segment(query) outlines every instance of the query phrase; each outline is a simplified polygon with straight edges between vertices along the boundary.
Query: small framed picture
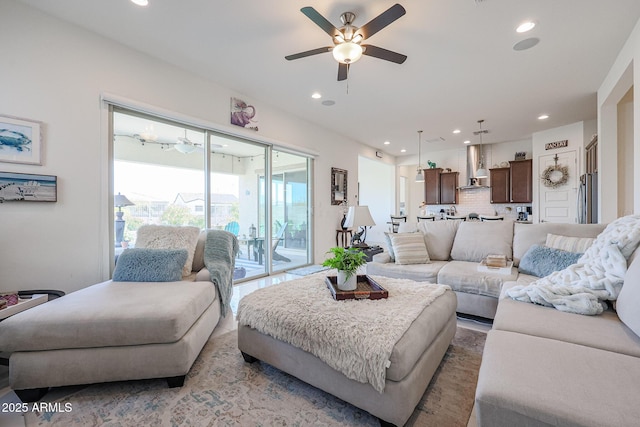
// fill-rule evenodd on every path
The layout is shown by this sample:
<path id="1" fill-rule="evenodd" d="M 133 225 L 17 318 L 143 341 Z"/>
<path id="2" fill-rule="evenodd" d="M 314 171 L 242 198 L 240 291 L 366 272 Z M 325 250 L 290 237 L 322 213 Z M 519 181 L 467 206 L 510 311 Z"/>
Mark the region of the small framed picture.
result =
<path id="1" fill-rule="evenodd" d="M 27 164 L 41 165 L 41 147 L 42 143 L 41 126 L 40 122 L 0 115 L 0 162 L 18 163 Z"/>
<path id="2" fill-rule="evenodd" d="M 26 201 L 57 202 L 57 176 L 16 173 L 4 172 L 0 172 L 0 202 L 11 201 Z"/>

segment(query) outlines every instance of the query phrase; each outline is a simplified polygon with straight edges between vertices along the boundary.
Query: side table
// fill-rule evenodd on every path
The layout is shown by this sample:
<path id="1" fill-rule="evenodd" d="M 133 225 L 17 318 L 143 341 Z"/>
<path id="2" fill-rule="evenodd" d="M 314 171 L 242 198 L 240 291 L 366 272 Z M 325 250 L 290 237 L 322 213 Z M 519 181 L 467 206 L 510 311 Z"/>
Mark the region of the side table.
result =
<path id="1" fill-rule="evenodd" d="M 9 306 L 3 309 L 0 309 L 0 320 L 4 319 L 20 312 L 41 304 L 48 301 L 48 295 L 44 294 L 33 294 L 30 299 L 23 299 L 21 298 L 17 304 Z"/>
<path id="2" fill-rule="evenodd" d="M 349 246 L 352 236 L 353 229 L 346 229 L 338 228 L 340 229 L 336 229 L 336 246 L 340 246 L 340 242 L 341 246 L 345 248 Z M 340 241 L 341 238 L 341 242 Z"/>

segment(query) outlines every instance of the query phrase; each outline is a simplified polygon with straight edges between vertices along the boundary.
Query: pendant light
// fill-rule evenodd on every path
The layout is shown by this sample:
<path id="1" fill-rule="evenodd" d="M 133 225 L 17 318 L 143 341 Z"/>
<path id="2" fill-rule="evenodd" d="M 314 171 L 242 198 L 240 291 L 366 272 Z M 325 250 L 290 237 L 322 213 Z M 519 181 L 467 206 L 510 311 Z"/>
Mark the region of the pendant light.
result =
<path id="1" fill-rule="evenodd" d="M 485 120 L 478 120 L 479 125 L 481 129 L 475 134 L 479 134 L 480 138 L 480 156 L 479 161 L 478 168 L 475 175 L 475 178 L 487 178 L 488 173 L 485 167 L 483 148 L 482 137 L 482 133 L 487 133 L 488 131 L 482 129 L 482 124 Z"/>
<path id="2" fill-rule="evenodd" d="M 421 136 L 423 131 L 419 129 L 418 133 L 419 137 L 418 149 L 419 147 L 419 161 L 417 169 L 417 172 L 415 180 L 417 182 L 424 182 L 424 176 L 423 171 L 421 167 Z"/>

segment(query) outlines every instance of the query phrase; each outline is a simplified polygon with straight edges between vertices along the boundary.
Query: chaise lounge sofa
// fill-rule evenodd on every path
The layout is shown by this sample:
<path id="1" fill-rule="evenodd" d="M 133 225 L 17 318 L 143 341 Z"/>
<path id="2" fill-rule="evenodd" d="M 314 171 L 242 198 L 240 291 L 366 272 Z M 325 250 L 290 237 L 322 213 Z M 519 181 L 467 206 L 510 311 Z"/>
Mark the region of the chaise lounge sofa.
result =
<path id="1" fill-rule="evenodd" d="M 9 385 L 23 401 L 35 401 L 42 397 L 49 387 L 127 380 L 155 378 L 166 378 L 170 387 L 181 386 L 190 368 L 221 318 L 221 286 L 230 288 L 237 245 L 236 237 L 224 231 L 201 232 L 196 228 L 189 276 L 180 278 L 186 256 L 176 266 L 178 279 L 171 281 L 147 281 L 111 280 L 91 286 L 17 314 L 0 323 L 0 350 L 9 353 Z M 219 287 L 212 283 L 210 271 L 205 267 L 205 253 L 209 244 L 217 245 L 220 258 L 207 261 L 207 266 L 218 265 L 225 272 Z M 129 249 L 121 254 L 113 277 L 118 275 L 119 267 L 127 264 L 127 257 L 136 256 L 136 249 Z M 153 275 L 164 266 L 156 266 L 149 272 Z M 142 259 L 130 258 L 134 266 Z M 169 257 L 162 262 L 171 264 L 173 258 Z M 119 274 L 126 279 L 128 272 Z"/>
<path id="2" fill-rule="evenodd" d="M 400 224 L 399 233 L 387 233 L 389 240 L 402 241 L 406 236 L 402 235 L 418 232 L 424 239 L 428 262 L 417 262 L 409 259 L 408 263 L 399 262 L 394 258 L 393 244 L 388 244 L 387 251 L 373 256 L 373 260 L 366 265 L 367 274 L 409 279 L 449 285 L 456 292 L 458 303 L 456 312 L 490 319 L 494 318 L 503 284 L 511 281 L 536 279 L 537 277 L 519 272 L 520 260 L 533 245 L 545 245 L 548 235 L 584 238 L 595 238 L 605 227 L 601 224 L 561 224 L 553 223 L 525 224 L 507 220 L 486 222 L 470 221 L 443 220 Z M 489 255 L 504 255 L 513 262 L 513 266 L 506 275 L 491 269 L 478 270 L 479 263 Z M 415 246 L 408 246 L 408 250 L 415 254 Z"/>

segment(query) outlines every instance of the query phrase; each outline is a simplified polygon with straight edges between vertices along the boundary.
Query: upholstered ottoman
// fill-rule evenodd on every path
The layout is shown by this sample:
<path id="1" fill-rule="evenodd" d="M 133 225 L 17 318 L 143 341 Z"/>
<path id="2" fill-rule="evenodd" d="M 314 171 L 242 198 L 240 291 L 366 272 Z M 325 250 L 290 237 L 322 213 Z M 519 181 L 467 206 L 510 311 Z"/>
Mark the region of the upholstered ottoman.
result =
<path id="1" fill-rule="evenodd" d="M 382 424 L 403 425 L 410 418 L 456 332 L 456 296 L 448 286 L 420 283 L 405 279 L 396 279 L 374 276 L 375 280 L 389 291 L 388 299 L 335 301 L 327 287 L 324 274 L 317 274 L 255 291 L 240 300 L 238 316 L 238 346 L 247 362 L 263 361 L 364 410 L 379 418 Z"/>

